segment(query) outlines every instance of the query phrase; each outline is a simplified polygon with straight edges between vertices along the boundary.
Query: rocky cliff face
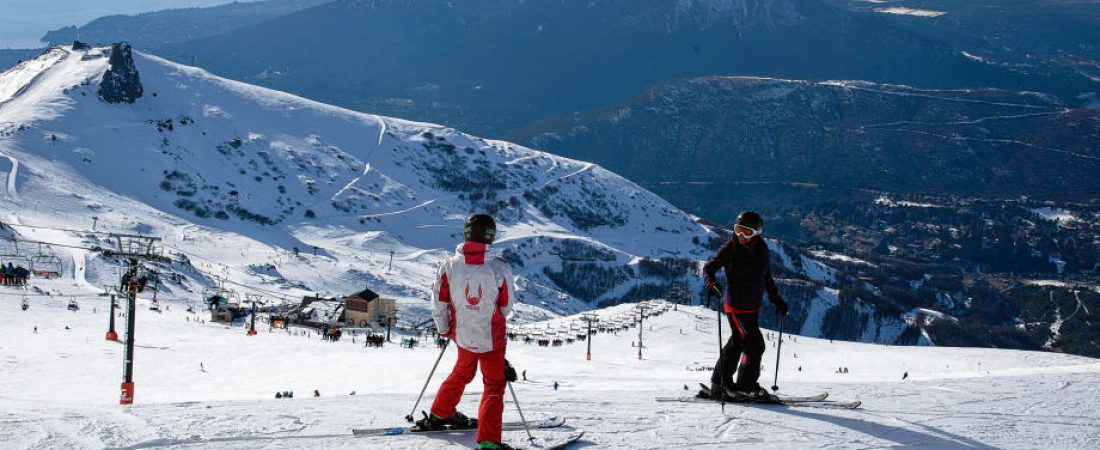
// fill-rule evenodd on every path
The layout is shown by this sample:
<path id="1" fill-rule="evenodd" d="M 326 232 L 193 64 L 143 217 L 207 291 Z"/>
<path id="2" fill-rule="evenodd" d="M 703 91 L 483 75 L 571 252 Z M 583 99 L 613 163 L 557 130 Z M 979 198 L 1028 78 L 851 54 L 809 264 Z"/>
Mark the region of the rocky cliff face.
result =
<path id="1" fill-rule="evenodd" d="M 143 88 L 138 71 L 135 66 L 130 45 L 126 43 L 114 43 L 111 49 L 109 63 L 110 67 L 104 74 L 100 84 L 99 98 L 108 103 L 125 103 L 132 104 L 143 95 Z"/>

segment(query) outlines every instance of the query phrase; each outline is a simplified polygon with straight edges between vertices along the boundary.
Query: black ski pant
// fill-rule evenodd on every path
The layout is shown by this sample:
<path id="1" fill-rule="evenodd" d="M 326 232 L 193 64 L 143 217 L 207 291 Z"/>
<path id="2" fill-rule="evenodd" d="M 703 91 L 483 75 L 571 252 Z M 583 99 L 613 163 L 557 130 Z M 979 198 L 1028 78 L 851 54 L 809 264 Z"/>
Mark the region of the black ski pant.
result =
<path id="1" fill-rule="evenodd" d="M 732 331 L 730 337 L 722 350 L 711 378 L 711 383 L 746 391 L 759 389 L 758 381 L 762 357 L 765 350 L 765 343 L 758 325 L 759 311 L 750 313 L 727 313 L 726 317 Z"/>

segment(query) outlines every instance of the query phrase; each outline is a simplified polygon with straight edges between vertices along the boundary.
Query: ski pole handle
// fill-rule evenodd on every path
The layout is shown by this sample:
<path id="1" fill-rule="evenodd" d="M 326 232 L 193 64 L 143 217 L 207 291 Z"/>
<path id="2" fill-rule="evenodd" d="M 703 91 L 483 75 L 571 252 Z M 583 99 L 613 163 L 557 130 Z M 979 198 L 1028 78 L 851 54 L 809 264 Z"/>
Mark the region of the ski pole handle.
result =
<path id="1" fill-rule="evenodd" d="M 443 356 L 450 343 L 450 339 L 447 339 L 439 354 L 435 363 L 432 368 L 431 372 L 426 380 L 410 414 L 406 416 L 406 420 L 411 423 L 415 421 L 414 416 L 416 410 L 425 392 L 427 387 Z"/>

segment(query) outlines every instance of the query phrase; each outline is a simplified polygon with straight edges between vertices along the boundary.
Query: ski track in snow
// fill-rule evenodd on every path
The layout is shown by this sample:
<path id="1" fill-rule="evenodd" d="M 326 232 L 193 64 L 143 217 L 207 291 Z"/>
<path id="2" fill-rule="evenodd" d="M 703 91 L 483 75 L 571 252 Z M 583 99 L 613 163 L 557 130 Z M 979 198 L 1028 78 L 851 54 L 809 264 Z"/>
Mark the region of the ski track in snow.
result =
<path id="1" fill-rule="evenodd" d="M 905 86 L 908 89 L 912 89 L 912 91 L 893 91 L 866 87 L 843 82 L 833 81 L 828 81 L 821 84 L 838 86 L 846 89 L 863 91 L 896 96 L 925 98 L 948 102 L 968 103 L 1020 108 L 1031 109 L 1041 109 L 1048 110 L 1052 109 L 1052 105 L 1037 105 L 1010 103 L 971 99 L 948 97 L 943 97 L 924 92 L 943 92 L 945 91 L 927 90 L 921 90 Z"/>
<path id="2" fill-rule="evenodd" d="M 948 136 L 940 134 L 917 130 L 901 128 L 875 128 L 885 131 L 893 131 L 910 133 L 924 135 L 946 140 L 966 141 L 1018 145 L 1052 153 L 1056 153 L 1088 160 L 1092 162 L 1100 161 L 1100 157 L 1082 154 L 1062 149 L 1045 147 L 1017 140 L 1001 139 L 986 139 L 961 136 Z"/>
<path id="3" fill-rule="evenodd" d="M 364 218 L 373 218 L 391 216 L 403 214 L 419 209 L 426 207 L 436 202 L 436 199 L 431 199 L 421 203 L 405 209 L 401 210 L 386 212 L 382 213 L 372 214 L 355 215 L 355 217 Z"/>
<path id="4" fill-rule="evenodd" d="M 1065 115 L 1073 111 L 1069 109 L 1064 109 L 1059 111 L 1002 116 L 989 116 L 967 121 L 943 122 L 898 121 L 860 126 L 860 129 L 875 128 L 903 125 L 917 125 L 940 126 L 963 125 L 973 125 L 995 120 L 1009 120 L 1040 116 L 1057 115 Z"/>
<path id="5" fill-rule="evenodd" d="M 11 167 L 7 174 L 5 185 L 7 196 L 14 201 L 19 201 L 20 199 L 16 187 L 17 174 L 19 166 L 19 160 L 14 157 L 10 156 L 11 150 L 7 142 L 3 140 L 0 140 L 0 155 L 10 161 Z"/>
<path id="6" fill-rule="evenodd" d="M 543 185 L 543 187 L 555 182 L 561 182 L 569 178 L 573 177 L 590 170 L 596 166 L 592 163 L 584 163 L 581 168 L 575 171 L 560 177 L 550 179 L 546 181 Z"/>

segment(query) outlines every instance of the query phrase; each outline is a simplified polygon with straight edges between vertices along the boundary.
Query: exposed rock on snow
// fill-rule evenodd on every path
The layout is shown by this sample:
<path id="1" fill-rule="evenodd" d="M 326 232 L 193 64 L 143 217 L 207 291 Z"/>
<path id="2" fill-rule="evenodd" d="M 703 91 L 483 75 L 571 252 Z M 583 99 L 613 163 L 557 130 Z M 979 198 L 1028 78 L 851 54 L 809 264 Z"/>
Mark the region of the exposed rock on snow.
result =
<path id="1" fill-rule="evenodd" d="M 109 63 L 109 68 L 104 74 L 100 84 L 99 97 L 109 103 L 133 103 L 144 94 L 138 71 L 134 63 L 131 46 L 126 43 L 114 43 L 111 49 Z"/>

